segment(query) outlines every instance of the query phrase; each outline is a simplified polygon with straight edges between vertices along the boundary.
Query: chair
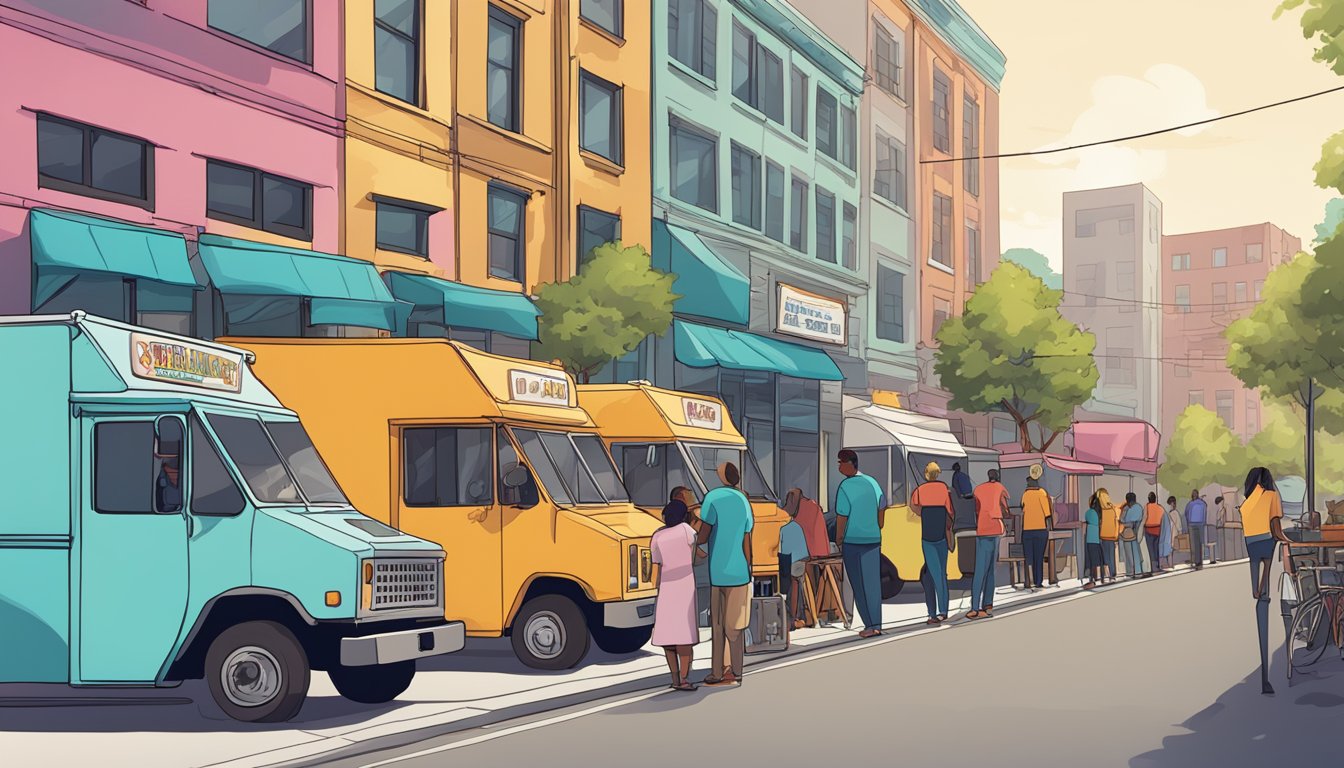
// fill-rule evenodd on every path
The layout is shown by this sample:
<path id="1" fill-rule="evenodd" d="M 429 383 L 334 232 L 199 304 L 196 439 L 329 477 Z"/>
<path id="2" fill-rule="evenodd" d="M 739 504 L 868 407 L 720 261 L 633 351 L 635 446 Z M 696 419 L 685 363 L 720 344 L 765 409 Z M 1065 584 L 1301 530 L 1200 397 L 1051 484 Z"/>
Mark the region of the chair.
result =
<path id="1" fill-rule="evenodd" d="M 1026 588 L 1027 571 L 1023 545 L 1020 538 L 1019 531 L 1021 516 L 1017 515 L 1010 520 L 1005 520 L 1005 534 L 1001 541 L 1001 553 L 1000 562 L 1007 564 L 1009 568 L 1009 584 L 1015 587 L 1019 580 Z"/>

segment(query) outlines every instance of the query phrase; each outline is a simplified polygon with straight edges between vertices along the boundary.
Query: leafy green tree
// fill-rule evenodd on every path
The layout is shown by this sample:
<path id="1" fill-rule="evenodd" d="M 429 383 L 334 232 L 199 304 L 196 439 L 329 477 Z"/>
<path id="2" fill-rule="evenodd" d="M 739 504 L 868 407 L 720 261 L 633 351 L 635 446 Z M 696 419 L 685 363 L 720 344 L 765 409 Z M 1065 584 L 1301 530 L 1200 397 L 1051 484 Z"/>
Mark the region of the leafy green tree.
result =
<path id="1" fill-rule="evenodd" d="M 1266 466 L 1277 476 L 1304 475 L 1305 413 L 1289 399 L 1265 401 L 1262 407 L 1261 429 L 1246 445 L 1246 466 Z M 1316 482 L 1318 494 L 1344 494 L 1344 435 L 1320 434 L 1317 438 L 1317 463 Z M 1322 409 L 1318 401 L 1318 412 Z"/>
<path id="2" fill-rule="evenodd" d="M 1316 245 L 1323 243 L 1340 231 L 1340 227 L 1344 224 L 1344 198 L 1334 198 L 1327 202 L 1322 222 L 1315 226 L 1316 237 L 1314 241 Z"/>
<path id="3" fill-rule="evenodd" d="M 1336 74 L 1344 75 L 1344 0 L 1283 0 L 1274 13 L 1275 20 L 1284 13 L 1306 5 L 1301 21 L 1304 38 L 1314 39 L 1318 46 L 1313 58 L 1317 61 L 1328 65 Z"/>
<path id="4" fill-rule="evenodd" d="M 596 248 L 575 277 L 565 282 L 546 284 L 539 287 L 536 304 L 541 311 L 537 354 L 542 358 L 558 360 L 579 381 L 585 383 L 602 367 L 632 351 L 648 335 L 663 335 L 672 323 L 674 302 L 679 297 L 671 290 L 677 276 L 652 268 L 650 254 L 639 245 L 625 247 L 618 243 L 606 243 Z"/>
<path id="5" fill-rule="evenodd" d="M 1192 489 L 1202 489 L 1210 485 L 1235 485 L 1243 479 L 1247 470 L 1245 448 L 1223 420 L 1215 413 L 1200 405 L 1191 405 L 1178 416 L 1164 454 L 1164 459 L 1158 473 L 1158 482 L 1172 494 L 1182 497 Z"/>
<path id="6" fill-rule="evenodd" d="M 1086 402 L 1095 388 L 1099 375 L 1093 356 L 1096 338 L 1062 317 L 1058 308 L 1063 292 L 1047 288 L 1043 281 L 1018 264 L 1004 261 L 967 301 L 962 316 L 948 319 L 939 330 L 935 371 L 951 396 L 950 407 L 971 412 L 1007 412 L 1015 421 L 1023 451 L 1045 451 L 1070 424 L 1075 408 Z"/>
<path id="7" fill-rule="evenodd" d="M 1027 248 L 1012 248 L 1003 252 L 1001 260 L 1013 262 L 1022 266 L 1042 280 L 1049 289 L 1062 289 L 1062 275 L 1054 271 L 1045 256 L 1038 251 Z"/>

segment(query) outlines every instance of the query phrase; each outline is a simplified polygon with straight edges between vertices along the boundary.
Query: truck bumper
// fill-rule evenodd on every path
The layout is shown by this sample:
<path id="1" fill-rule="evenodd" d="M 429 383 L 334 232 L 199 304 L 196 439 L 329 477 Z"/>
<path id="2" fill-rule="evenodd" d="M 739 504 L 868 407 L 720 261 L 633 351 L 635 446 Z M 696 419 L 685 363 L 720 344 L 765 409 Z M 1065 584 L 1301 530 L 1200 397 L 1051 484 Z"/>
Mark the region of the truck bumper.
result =
<path id="1" fill-rule="evenodd" d="M 465 628 L 463 622 L 456 621 L 426 629 L 405 630 L 352 638 L 342 638 L 340 644 L 340 663 L 344 666 L 367 666 L 393 663 L 455 652 L 462 649 L 465 644 Z"/>
<path id="2" fill-rule="evenodd" d="M 604 625 L 613 628 L 633 628 L 650 625 L 654 622 L 654 610 L 656 598 L 651 597 L 642 599 L 604 603 Z"/>

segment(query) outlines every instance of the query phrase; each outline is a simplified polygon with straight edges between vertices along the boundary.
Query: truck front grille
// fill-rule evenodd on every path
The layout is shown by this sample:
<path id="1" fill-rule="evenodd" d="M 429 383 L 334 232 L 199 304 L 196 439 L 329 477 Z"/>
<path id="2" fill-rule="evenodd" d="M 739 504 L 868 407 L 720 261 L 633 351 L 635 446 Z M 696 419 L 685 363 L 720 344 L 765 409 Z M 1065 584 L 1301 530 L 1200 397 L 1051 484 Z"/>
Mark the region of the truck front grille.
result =
<path id="1" fill-rule="evenodd" d="M 378 610 L 438 606 L 439 574 L 438 559 L 380 559 L 374 561 L 372 609 Z"/>

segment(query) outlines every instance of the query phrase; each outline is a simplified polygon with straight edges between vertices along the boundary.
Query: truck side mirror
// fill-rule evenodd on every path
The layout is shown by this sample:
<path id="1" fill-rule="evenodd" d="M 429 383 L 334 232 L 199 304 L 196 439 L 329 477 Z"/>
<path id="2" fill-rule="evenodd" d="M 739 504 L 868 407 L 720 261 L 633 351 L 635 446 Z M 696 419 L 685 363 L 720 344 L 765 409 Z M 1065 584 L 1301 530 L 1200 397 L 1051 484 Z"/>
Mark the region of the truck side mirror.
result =
<path id="1" fill-rule="evenodd" d="M 506 488 L 515 489 L 521 488 L 529 484 L 531 478 L 530 473 L 526 466 L 518 464 L 505 473 L 502 479 Z"/>
<path id="2" fill-rule="evenodd" d="M 155 423 L 156 451 L 160 458 L 181 458 L 184 432 L 183 424 L 179 416 L 166 415 L 158 418 Z"/>

